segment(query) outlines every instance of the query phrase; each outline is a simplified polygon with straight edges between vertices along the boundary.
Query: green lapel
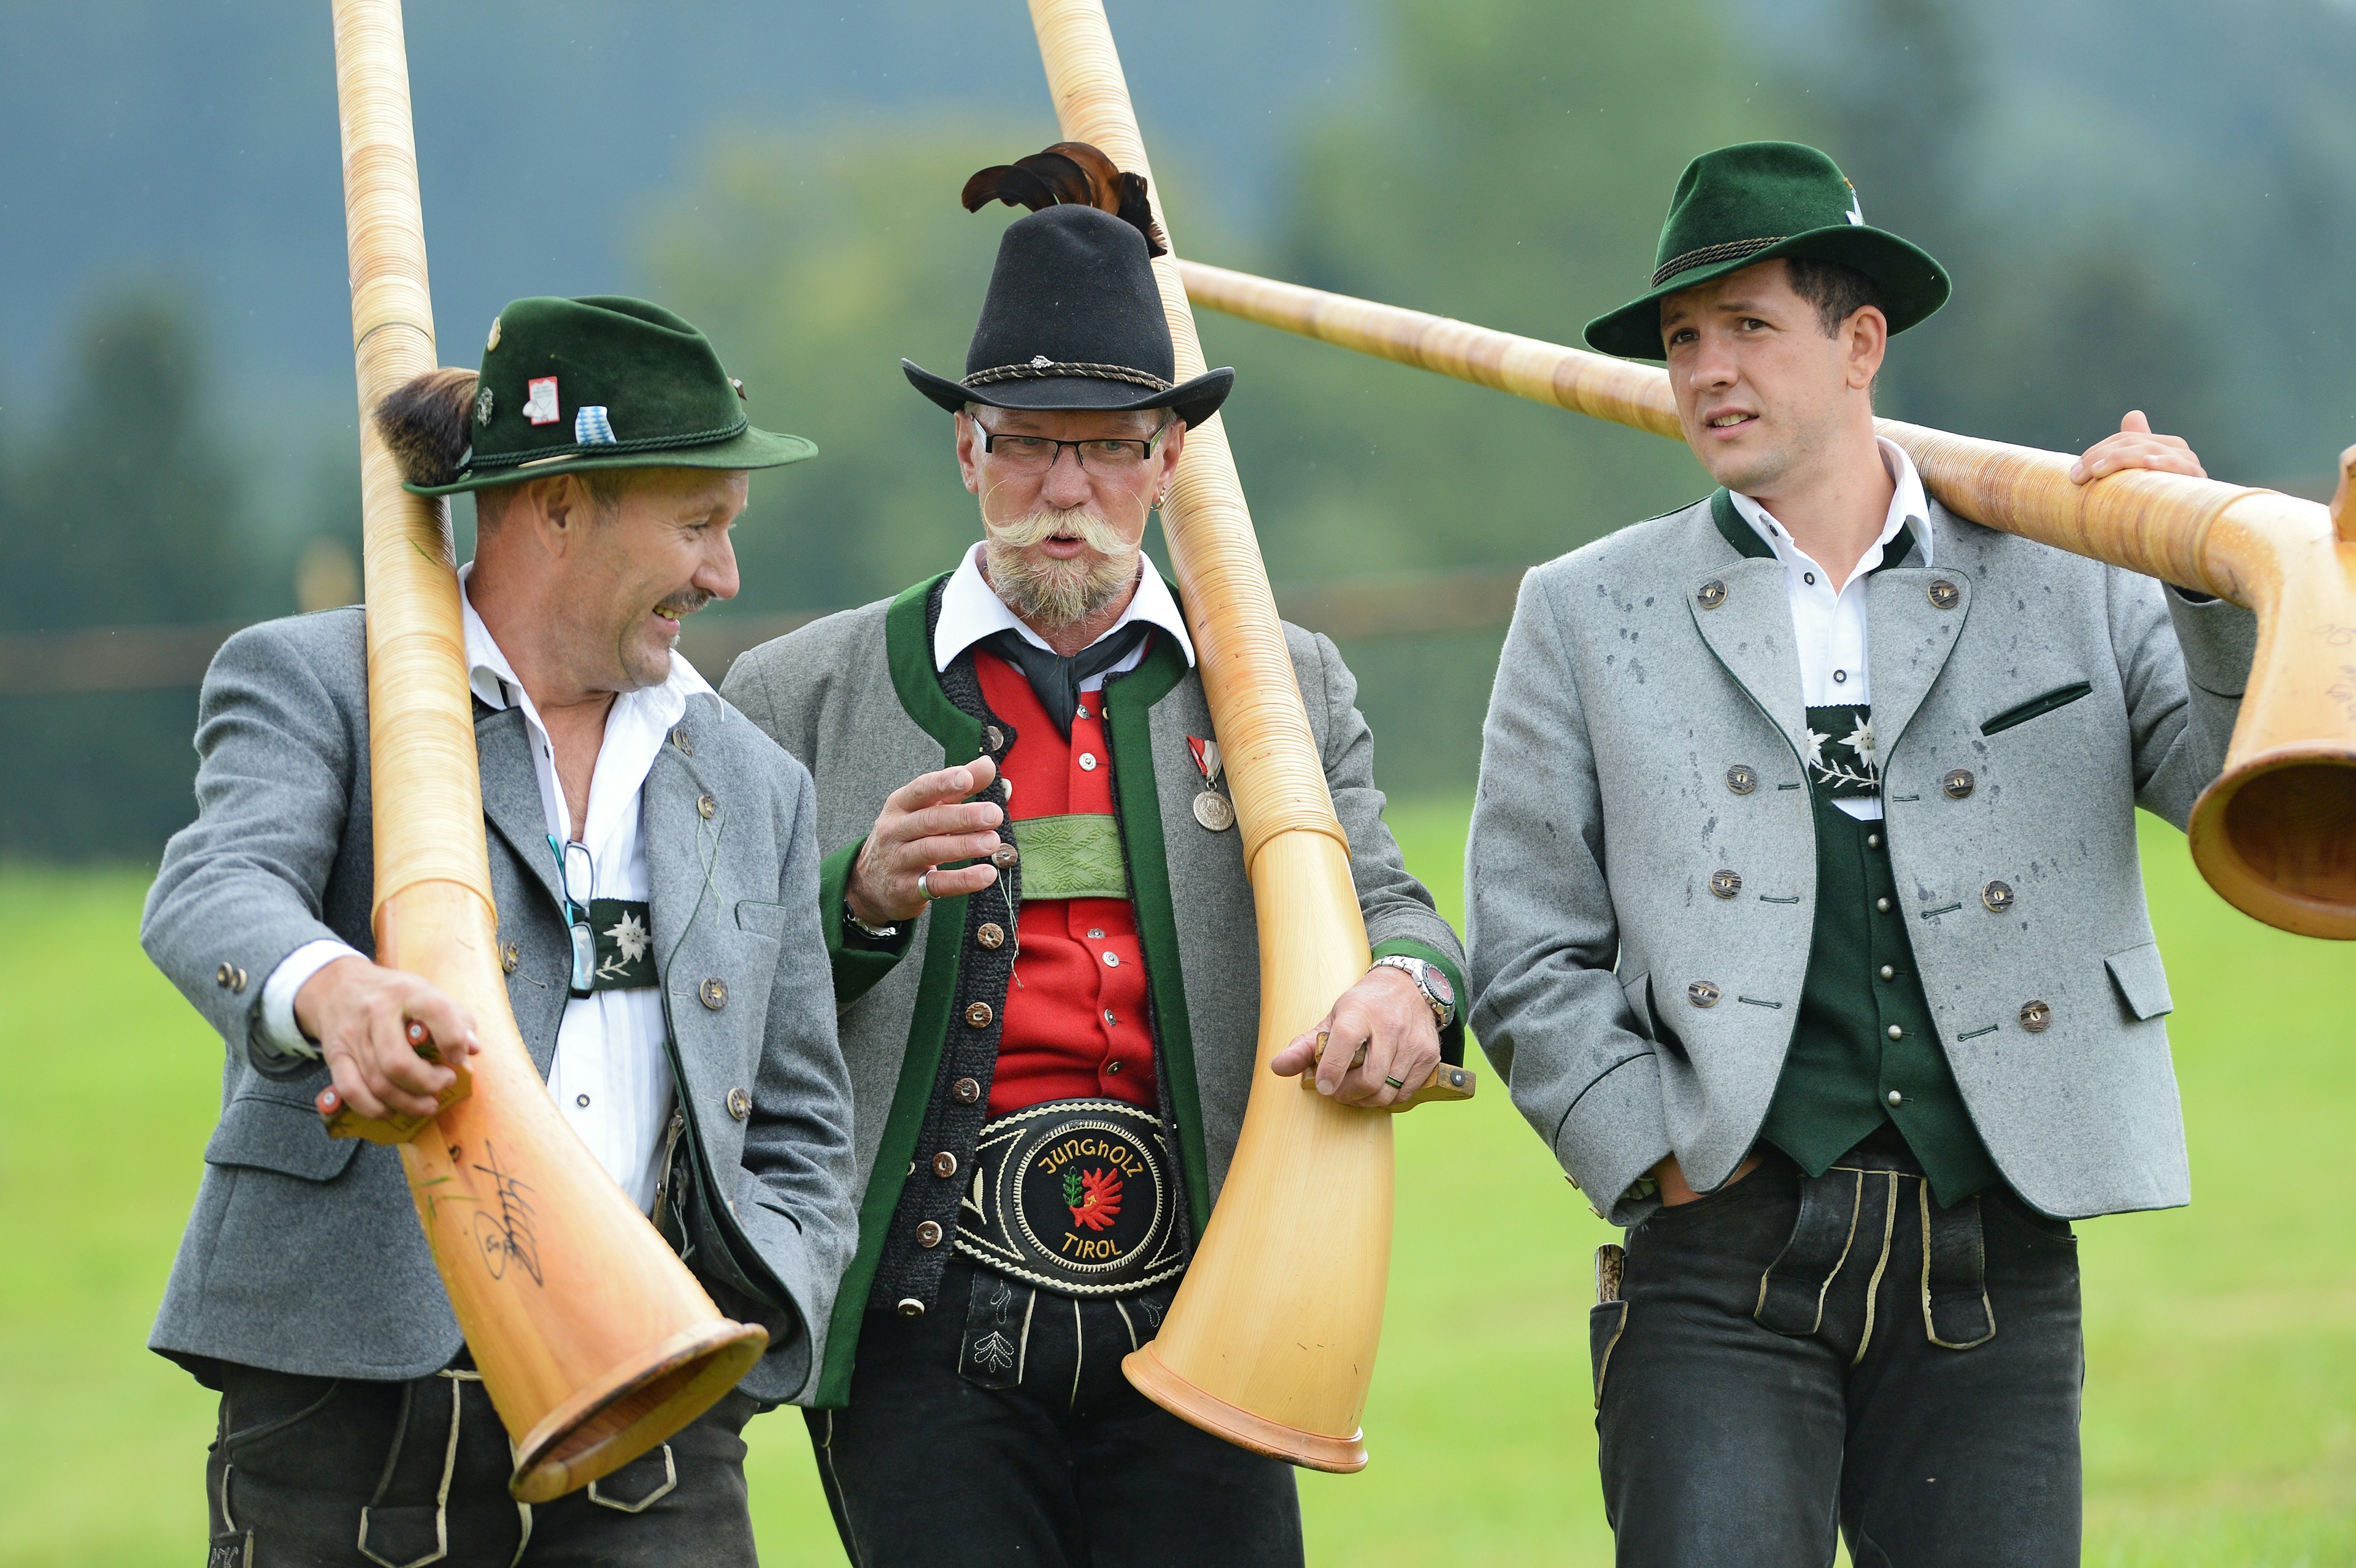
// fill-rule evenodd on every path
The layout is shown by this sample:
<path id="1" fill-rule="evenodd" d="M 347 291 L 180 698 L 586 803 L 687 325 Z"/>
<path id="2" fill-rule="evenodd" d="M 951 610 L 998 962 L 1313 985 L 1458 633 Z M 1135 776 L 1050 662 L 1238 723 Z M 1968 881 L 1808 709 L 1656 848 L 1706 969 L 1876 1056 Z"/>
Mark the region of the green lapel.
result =
<path id="1" fill-rule="evenodd" d="M 1200 1101 L 1165 850 L 1151 727 L 1151 710 L 1185 677 L 1189 665 L 1173 638 L 1159 635 L 1137 669 L 1108 681 L 1102 704 L 1114 765 L 1115 797 L 1156 1022 L 1195 1237 L 1201 1237 L 1211 1211 Z"/>
<path id="2" fill-rule="evenodd" d="M 1713 493 L 1709 499 L 1713 521 L 1730 547 L 1743 557 L 1773 559 L 1773 550 L 1740 516 L 1732 504 L 1730 493 L 1722 487 Z"/>
<path id="3" fill-rule="evenodd" d="M 860 1211 L 860 1247 L 842 1280 L 827 1340 L 818 1405 L 836 1409 L 847 1404 L 860 1328 L 884 1244 L 933 1090 L 957 985 L 966 900 L 959 896 L 938 900 L 924 916 L 931 923 L 925 961 L 897 1085 Z M 895 689 L 906 714 L 943 745 L 944 760 L 980 754 L 980 724 L 948 700 L 933 662 L 926 624 L 929 598 L 947 572 L 912 586 L 893 603 L 886 616 L 887 657 Z"/>

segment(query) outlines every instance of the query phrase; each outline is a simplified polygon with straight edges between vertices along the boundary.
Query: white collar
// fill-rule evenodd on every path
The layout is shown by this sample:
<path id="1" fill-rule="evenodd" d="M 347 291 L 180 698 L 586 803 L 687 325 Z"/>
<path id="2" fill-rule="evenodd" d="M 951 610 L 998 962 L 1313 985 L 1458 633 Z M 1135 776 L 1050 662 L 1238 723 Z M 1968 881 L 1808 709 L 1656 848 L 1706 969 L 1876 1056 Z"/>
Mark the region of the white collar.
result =
<path id="1" fill-rule="evenodd" d="M 1862 556 L 1848 579 L 1853 581 L 1881 564 L 1884 550 L 1901 528 L 1911 526 L 1923 568 L 1933 565 L 1933 536 L 1927 500 L 1918 473 L 1905 450 L 1888 439 L 1877 437 L 1878 448 L 1895 487 L 1883 528 L 1874 544 Z M 1740 493 L 1729 492 L 1735 509 L 1786 566 L 1806 558 L 1785 528 L 1752 498 Z"/>
<path id="2" fill-rule="evenodd" d="M 1042 649 L 1050 645 L 1017 618 L 983 577 L 980 568 L 983 547 L 978 543 L 967 553 L 945 588 L 933 643 L 937 669 L 944 670 L 966 649 L 987 637 L 1010 628 Z M 1099 641 L 1135 621 L 1145 621 L 1170 633 L 1190 667 L 1194 663 L 1194 651 L 1174 599 L 1151 560 L 1141 555 L 1141 577 L 1130 602 L 1121 616 L 1095 641 Z"/>
<path id="3" fill-rule="evenodd" d="M 459 569 L 463 626 L 470 689 L 489 707 L 503 710 L 520 702 L 535 727 L 541 727 L 539 716 L 513 667 L 473 605 L 467 589 L 474 563 L 470 561 Z M 617 704 L 646 705 L 661 728 L 669 729 L 683 716 L 689 697 L 713 690 L 680 653 L 673 650 L 669 677 L 658 686 L 618 694 Z"/>

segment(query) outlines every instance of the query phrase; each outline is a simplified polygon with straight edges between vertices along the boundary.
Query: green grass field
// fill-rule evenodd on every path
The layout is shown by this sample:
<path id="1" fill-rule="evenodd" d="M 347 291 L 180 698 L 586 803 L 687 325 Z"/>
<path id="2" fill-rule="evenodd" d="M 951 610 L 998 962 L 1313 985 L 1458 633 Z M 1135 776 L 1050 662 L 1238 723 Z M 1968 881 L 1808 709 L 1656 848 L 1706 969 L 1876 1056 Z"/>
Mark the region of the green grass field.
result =
<path id="1" fill-rule="evenodd" d="M 2085 1431 L 2090 1563 L 2273 1566 L 2356 1563 L 2356 948 L 2284 937 L 2237 914 L 2206 891 L 2174 832 L 2147 822 L 2147 870 L 2179 1008 L 2171 1023 L 2201 1200 L 2190 1210 L 2082 1226 L 2089 1347 Z M 0 993 L 9 997 L 0 1134 L 0 1563 L 101 1568 L 192 1561 L 202 1537 L 201 1457 L 212 1422 L 209 1396 L 143 1347 L 195 1184 L 219 1096 L 220 1043 L 146 964 L 134 944 L 143 880 L 126 872 L 0 872 Z M 1607 1238 L 1492 1080 L 1471 1106 L 1423 1109 L 1399 1123 L 1398 1235 L 1384 1350 L 1365 1425 L 1374 1463 L 1359 1477 L 1302 1476 L 1312 1561 L 1355 1564 L 1602 1564 L 1611 1555 L 1596 1493 L 1584 1328 L 1592 1247 Z M 750 1469 L 766 1563 L 840 1563 L 798 1420 L 787 1412 L 755 1424 Z M 1395 807 L 1392 820 L 1414 864 L 1455 911 L 1465 805 Z"/>

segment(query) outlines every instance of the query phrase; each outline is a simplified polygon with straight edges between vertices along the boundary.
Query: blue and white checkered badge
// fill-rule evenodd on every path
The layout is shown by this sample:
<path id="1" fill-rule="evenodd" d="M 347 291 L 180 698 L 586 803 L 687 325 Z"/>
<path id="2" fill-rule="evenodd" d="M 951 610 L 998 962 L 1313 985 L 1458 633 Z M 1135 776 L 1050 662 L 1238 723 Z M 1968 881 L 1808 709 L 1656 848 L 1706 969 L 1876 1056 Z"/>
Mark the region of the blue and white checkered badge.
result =
<path id="1" fill-rule="evenodd" d="M 575 443 L 582 445 L 605 444 L 618 444 L 609 421 L 607 408 L 602 405 L 584 405 L 577 411 L 574 425 Z"/>

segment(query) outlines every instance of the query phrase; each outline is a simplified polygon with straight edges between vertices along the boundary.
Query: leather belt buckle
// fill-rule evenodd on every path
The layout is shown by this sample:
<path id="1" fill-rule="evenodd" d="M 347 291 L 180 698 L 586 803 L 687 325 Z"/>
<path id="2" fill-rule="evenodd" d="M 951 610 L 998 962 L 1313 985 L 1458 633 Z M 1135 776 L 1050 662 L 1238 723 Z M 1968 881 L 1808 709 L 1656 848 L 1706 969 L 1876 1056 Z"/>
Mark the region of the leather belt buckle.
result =
<path id="1" fill-rule="evenodd" d="M 1142 1290 L 1182 1273 L 1187 1259 L 1174 1215 L 1177 1189 L 1166 1136 L 1160 1117 L 1122 1101 L 1089 1099 L 1050 1102 L 998 1117 L 980 1129 L 971 1182 L 960 1201 L 955 1243 L 958 1252 L 994 1271 L 1051 1291 L 1076 1296 L 1113 1296 Z"/>

